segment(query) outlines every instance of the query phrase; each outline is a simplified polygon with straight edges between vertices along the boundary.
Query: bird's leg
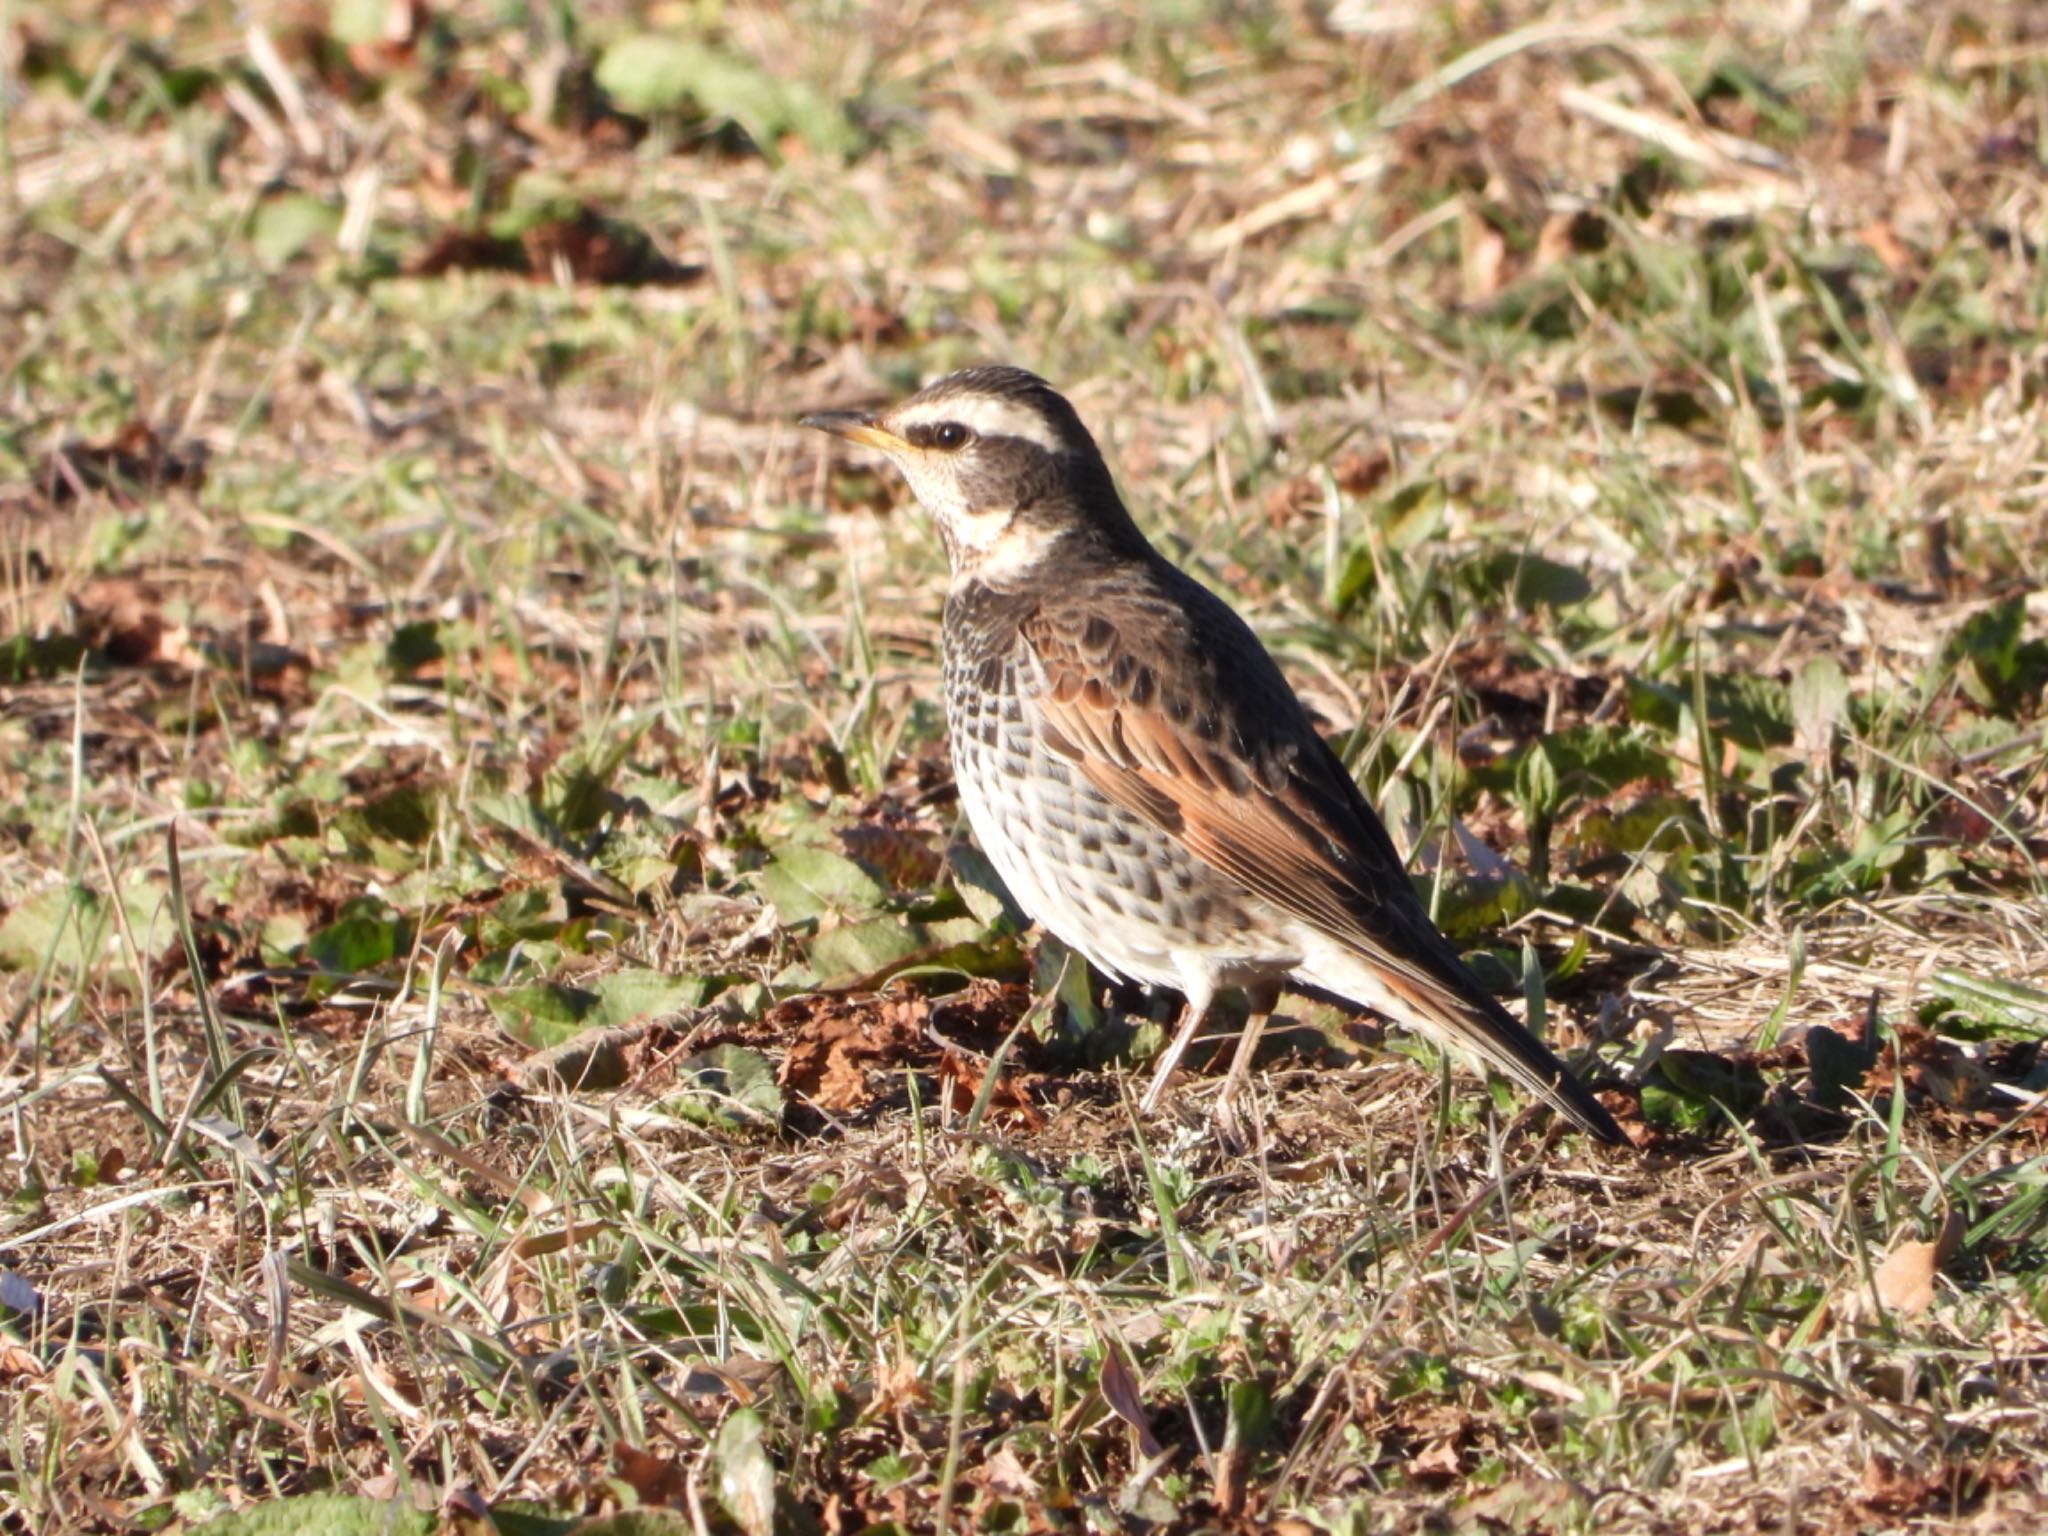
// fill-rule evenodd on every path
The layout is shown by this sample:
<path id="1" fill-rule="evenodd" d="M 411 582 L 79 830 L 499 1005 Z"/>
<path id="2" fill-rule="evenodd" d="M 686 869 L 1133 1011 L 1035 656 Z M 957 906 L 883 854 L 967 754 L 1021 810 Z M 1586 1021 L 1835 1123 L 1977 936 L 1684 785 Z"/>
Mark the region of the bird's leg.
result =
<path id="1" fill-rule="evenodd" d="M 1214 1109 L 1215 1119 L 1227 1142 L 1239 1150 L 1248 1145 L 1239 1125 L 1236 1101 L 1250 1083 L 1250 1071 L 1262 1033 L 1278 1001 L 1280 987 L 1273 983 L 1258 983 L 1246 988 L 1249 1016 L 1218 1094 Z"/>
<path id="2" fill-rule="evenodd" d="M 1174 1037 L 1159 1059 L 1153 1076 L 1140 1102 L 1140 1113 L 1148 1116 L 1154 1112 L 1168 1083 L 1202 1023 L 1213 998 L 1213 989 L 1205 985 L 1187 990 L 1184 1009 Z"/>

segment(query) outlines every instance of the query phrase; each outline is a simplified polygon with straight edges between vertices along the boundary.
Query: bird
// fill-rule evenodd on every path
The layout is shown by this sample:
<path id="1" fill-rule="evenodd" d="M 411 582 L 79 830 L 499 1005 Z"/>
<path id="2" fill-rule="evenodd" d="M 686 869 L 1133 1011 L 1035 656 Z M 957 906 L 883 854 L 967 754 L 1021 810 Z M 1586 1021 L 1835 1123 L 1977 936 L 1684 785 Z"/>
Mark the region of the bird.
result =
<path id="1" fill-rule="evenodd" d="M 812 412 L 799 423 L 880 452 L 899 470 L 932 521 L 951 568 L 942 621 L 942 677 L 951 755 L 961 803 L 979 845 L 1024 912 L 1107 977 L 1180 992 L 1184 1011 L 1140 1103 L 1150 1116 L 1219 992 L 1241 990 L 1251 1013 L 1218 1097 L 1219 1123 L 1247 1083 L 1258 1036 L 1284 988 L 1340 1000 L 1470 1053 L 1608 1144 L 1627 1140 L 1603 1103 L 1479 981 L 1431 919 L 1384 824 L 1245 619 L 1151 544 L 1127 508 L 1096 441 L 1072 404 L 1040 376 L 1016 366 L 989 363 L 946 374 L 888 409 Z"/>

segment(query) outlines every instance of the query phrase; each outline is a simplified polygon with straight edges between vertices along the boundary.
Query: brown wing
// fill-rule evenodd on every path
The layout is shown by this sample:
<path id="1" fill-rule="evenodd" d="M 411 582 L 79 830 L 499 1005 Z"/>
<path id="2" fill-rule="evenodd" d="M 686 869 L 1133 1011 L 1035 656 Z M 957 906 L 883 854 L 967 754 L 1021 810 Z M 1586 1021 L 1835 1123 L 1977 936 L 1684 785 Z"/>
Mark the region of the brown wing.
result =
<path id="1" fill-rule="evenodd" d="M 1414 1010 L 1414 1020 L 1479 1054 L 1605 1140 L 1623 1140 L 1611 1116 L 1569 1071 L 1486 991 L 1427 917 L 1388 834 L 1344 767 L 1315 731 L 1272 659 L 1233 611 L 1199 585 L 1167 567 L 1158 574 L 1167 591 L 1036 610 L 1020 629 L 1044 676 L 1041 708 L 1051 744 L 1110 799 L 1160 826 L 1237 884 L 1352 949 Z"/>

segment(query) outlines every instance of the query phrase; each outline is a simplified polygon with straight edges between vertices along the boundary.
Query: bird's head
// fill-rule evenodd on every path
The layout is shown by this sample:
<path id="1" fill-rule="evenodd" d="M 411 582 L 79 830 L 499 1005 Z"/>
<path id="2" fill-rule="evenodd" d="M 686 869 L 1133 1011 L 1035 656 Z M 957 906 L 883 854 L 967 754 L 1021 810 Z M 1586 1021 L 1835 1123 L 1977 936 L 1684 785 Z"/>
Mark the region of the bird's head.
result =
<path id="1" fill-rule="evenodd" d="M 1009 366 L 981 366 L 950 374 L 883 412 L 828 412 L 805 416 L 802 423 L 881 451 L 902 471 L 919 501 L 933 517 L 957 578 L 996 579 L 1032 568 L 1056 552 L 1128 553 L 1146 547 L 1121 502 L 1091 434 L 1068 401 L 1037 375 Z"/>

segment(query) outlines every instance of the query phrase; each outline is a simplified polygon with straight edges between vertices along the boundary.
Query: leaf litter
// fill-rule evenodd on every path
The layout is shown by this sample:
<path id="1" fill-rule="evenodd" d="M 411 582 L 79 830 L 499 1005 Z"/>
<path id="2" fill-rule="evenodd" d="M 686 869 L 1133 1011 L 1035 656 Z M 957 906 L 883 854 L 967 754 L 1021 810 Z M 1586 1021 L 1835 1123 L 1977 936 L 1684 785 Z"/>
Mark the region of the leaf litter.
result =
<path id="1" fill-rule="evenodd" d="M 1827 74 L 1828 15 L 1789 40 L 1738 17 L 1696 58 L 1691 24 L 1601 23 L 1650 66 L 1588 81 L 1594 55 L 1347 8 L 1256 46 L 1204 21 L 1191 67 L 1154 76 L 1125 16 L 1031 18 L 1031 69 L 1002 30 L 948 11 L 953 127 L 856 104 L 774 18 L 742 7 L 609 103 L 597 74 L 611 35 L 501 38 L 458 6 L 391 6 L 338 45 L 316 16 L 264 52 L 236 25 L 197 47 L 100 54 L 125 7 L 78 28 L 22 19 L 18 195 L 207 251 L 253 308 L 166 357 L 141 335 L 118 361 L 66 292 L 10 262 L 0 304 L 34 284 L 56 317 L 20 387 L 61 433 L 0 436 L 35 558 L 9 559 L 0 900 L 9 929 L 10 1103 L 27 1126 L 5 1238 L 43 1306 L 4 1338 L 47 1503 L 119 1523 L 327 1486 L 590 1516 L 634 1498 L 754 1529 L 785 1499 L 823 1521 L 928 1523 L 949 1445 L 953 1324 L 975 1329 L 958 1444 L 976 1511 L 1179 1525 L 1365 1513 L 1377 1528 L 1539 1528 L 1582 1488 L 1603 1529 L 1699 1529 L 2037 1515 L 2040 1034 L 2039 612 L 2010 588 L 2038 572 L 2021 291 L 2032 99 L 1997 83 L 2032 43 L 2024 15 L 1927 34 L 1886 15 L 1836 104 L 1796 83 Z M 788 446 L 770 400 L 894 389 L 968 337 L 1043 336 L 1141 491 L 1260 614 L 1375 789 L 1399 766 L 1415 832 L 1446 830 L 1432 898 L 1503 977 L 1541 976 L 1551 1030 L 1614 1060 L 1598 1084 L 1647 1150 L 1640 1165 L 1549 1152 L 1509 1180 L 1475 1086 L 1440 1097 L 1434 1063 L 1282 1041 L 1262 1059 L 1272 1132 L 1255 1165 L 1218 1159 L 1189 1115 L 1132 1130 L 1115 1045 L 1026 1030 L 993 1087 L 984 1074 L 1030 1000 L 1000 897 L 948 848 L 954 820 L 929 718 L 931 563 L 877 478 Z M 185 230 L 153 154 L 169 100 L 221 132 L 215 168 L 255 218 Z M 121 1398 L 67 1391 L 111 1344 L 142 1391 L 126 1470 L 62 1454 L 60 1434 Z M 559 1034 L 621 1051 L 619 1082 L 522 1076 L 544 1046 L 502 1034 L 491 1000 L 526 997 Z M 393 274 L 451 230 L 483 228 L 534 275 L 621 293 Z M 1341 623 L 1234 516 L 1338 535 Z M 202 974 L 123 892 L 153 888 L 163 824 L 179 827 Z M 1114 253 L 1165 249 L 1247 341 L 1228 356 Z M 635 273 L 633 230 L 718 280 L 606 320 Z M 553 235 L 516 231 L 518 168 L 540 146 L 577 192 Z M 286 1419 L 323 1392 L 339 1432 L 294 1436 L 245 1403 L 274 1326 Z M 116 285 L 174 246 L 126 239 L 25 259 Z M 773 1357 L 778 1383 L 676 1412 L 711 1362 Z M 688 442 L 643 435 L 648 386 L 687 355 Z M 242 1051 L 240 1126 L 209 1102 L 208 1006 Z M 1226 418 L 1245 357 L 1273 394 L 1278 434 L 1242 443 Z M 885 224 L 886 261 L 854 255 L 841 184 Z M 862 874 L 829 890 L 819 862 L 775 896 L 775 861 L 814 848 Z M 65 863 L 74 782 L 110 869 Z M 272 1219 L 302 1278 L 282 1311 L 264 1286 Z M 1370 178 L 1317 146 L 1331 123 L 1387 154 Z M 191 1461 L 166 1401 L 233 1428 Z M 1358 48 L 1398 97 L 1354 125 Z M 70 887 L 104 918 L 60 940 L 47 893 Z M 641 1008 L 611 976 L 682 978 L 688 997 Z M 1933 506 L 1946 533 L 1923 554 L 1882 542 Z M 1316 245 L 1335 229 L 1390 232 L 1332 269 Z M 1941 266 L 1968 264 L 1972 319 L 1953 326 Z M 1919 58 L 1970 84 L 1927 113 Z M 136 152 L 98 179 L 72 159 L 105 138 Z M 467 940 L 436 997 L 427 961 L 452 930 Z M 1271 1435 L 1230 1438 L 1270 1382 Z M 693 1487 L 614 1450 L 620 1426 Z M 290 1181 L 291 1208 L 264 1206 L 257 1164 Z M 210 1132 L 165 1150 L 181 1104 Z M 267 293 L 349 303 L 272 315 Z M 441 1145 L 390 1127 L 424 1107 Z M 1826 171 L 1782 177 L 1756 151 Z M 628 753 L 588 751 L 595 719 Z"/>

